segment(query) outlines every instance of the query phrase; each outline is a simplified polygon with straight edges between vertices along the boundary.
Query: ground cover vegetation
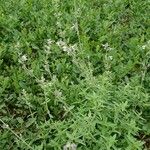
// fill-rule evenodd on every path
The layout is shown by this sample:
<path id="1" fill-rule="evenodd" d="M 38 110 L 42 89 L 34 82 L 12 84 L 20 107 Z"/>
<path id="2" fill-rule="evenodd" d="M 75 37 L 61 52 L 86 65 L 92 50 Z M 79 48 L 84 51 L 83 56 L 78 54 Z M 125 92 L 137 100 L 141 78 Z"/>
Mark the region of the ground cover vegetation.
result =
<path id="1" fill-rule="evenodd" d="M 44 0 L 0 0 L 0 149 L 7 150 L 68 150 L 147 150 L 150 146 L 150 40 L 150 0 Z"/>

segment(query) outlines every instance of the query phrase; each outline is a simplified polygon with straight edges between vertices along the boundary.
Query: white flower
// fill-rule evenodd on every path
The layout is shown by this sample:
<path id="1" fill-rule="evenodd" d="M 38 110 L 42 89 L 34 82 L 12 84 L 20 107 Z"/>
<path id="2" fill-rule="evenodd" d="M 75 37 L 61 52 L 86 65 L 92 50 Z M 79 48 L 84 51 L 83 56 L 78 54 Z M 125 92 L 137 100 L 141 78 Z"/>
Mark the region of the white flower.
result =
<path id="1" fill-rule="evenodd" d="M 62 47 L 63 51 L 65 52 L 69 52 L 70 50 L 70 48 L 65 45 L 65 46 Z"/>
<path id="2" fill-rule="evenodd" d="M 113 60 L 113 56 L 109 56 L 107 57 L 111 60 Z"/>
<path id="3" fill-rule="evenodd" d="M 142 47 L 143 51 L 146 47 L 146 45 L 143 45 Z"/>
<path id="4" fill-rule="evenodd" d="M 23 55 L 21 58 L 22 61 L 24 62 L 28 60 L 27 57 L 27 55 Z"/>
<path id="5" fill-rule="evenodd" d="M 7 124 L 3 124 L 2 128 L 3 126 L 4 130 L 5 128 L 8 129 L 9 127 L 9 125 Z"/>
<path id="6" fill-rule="evenodd" d="M 75 51 L 76 49 L 76 44 L 74 45 L 66 45 L 68 44 L 61 40 L 55 43 L 63 50 L 63 51 L 68 53 L 68 55 L 69 55 Z"/>
<path id="7" fill-rule="evenodd" d="M 42 75 L 41 78 L 42 79 L 37 79 L 36 81 L 41 84 L 44 84 L 45 83 L 45 79 Z"/>
<path id="8" fill-rule="evenodd" d="M 49 52 L 51 47 L 47 45 L 43 46 L 45 47 L 45 51 L 48 52 Z"/>
<path id="9" fill-rule="evenodd" d="M 102 44 L 103 48 L 108 51 L 110 51 L 114 49 L 110 47 L 108 43 L 104 44 Z"/>
<path id="10" fill-rule="evenodd" d="M 18 63 L 22 63 L 22 64 L 28 60 L 26 53 L 25 55 L 21 56 L 18 61 L 20 62 Z"/>
<path id="11" fill-rule="evenodd" d="M 47 45 L 51 45 L 53 42 L 51 39 L 47 39 Z"/>
<path id="12" fill-rule="evenodd" d="M 70 46 L 73 51 L 74 49 L 74 51 L 77 49 L 77 45 L 75 44 Z"/>
<path id="13" fill-rule="evenodd" d="M 55 43 L 60 47 L 65 46 L 67 44 L 63 41 L 61 40 Z"/>
<path id="14" fill-rule="evenodd" d="M 102 44 L 103 47 L 106 51 L 108 49 L 109 45 L 107 42 L 106 44 Z"/>
<path id="15" fill-rule="evenodd" d="M 63 150 L 76 150 L 77 149 L 77 145 L 73 143 L 72 144 L 68 142 L 63 148 Z"/>

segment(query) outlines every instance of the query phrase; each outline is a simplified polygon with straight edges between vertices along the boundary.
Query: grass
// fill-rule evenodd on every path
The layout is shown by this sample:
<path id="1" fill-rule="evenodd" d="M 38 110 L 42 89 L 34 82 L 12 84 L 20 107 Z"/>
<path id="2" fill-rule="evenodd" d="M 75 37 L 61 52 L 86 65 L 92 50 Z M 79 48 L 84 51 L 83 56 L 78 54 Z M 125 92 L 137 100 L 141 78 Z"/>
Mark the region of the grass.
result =
<path id="1" fill-rule="evenodd" d="M 150 4 L 149 0 L 92 0 L 75 0 L 71 1 L 63 0 L 40 0 L 0 0 L 0 104 L 0 149 L 7 150 L 68 150 L 147 150 L 150 146 L 150 46 Z"/>

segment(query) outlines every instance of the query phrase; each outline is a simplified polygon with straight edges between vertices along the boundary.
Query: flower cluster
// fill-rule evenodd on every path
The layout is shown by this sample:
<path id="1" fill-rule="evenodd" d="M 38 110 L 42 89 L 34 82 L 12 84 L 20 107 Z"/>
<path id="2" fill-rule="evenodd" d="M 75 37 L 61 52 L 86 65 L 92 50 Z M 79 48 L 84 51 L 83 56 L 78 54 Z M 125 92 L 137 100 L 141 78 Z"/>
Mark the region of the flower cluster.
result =
<path id="1" fill-rule="evenodd" d="M 114 49 L 110 47 L 108 43 L 104 44 L 102 44 L 102 47 L 105 49 L 103 50 L 110 51 Z"/>
<path id="2" fill-rule="evenodd" d="M 58 48 L 61 48 L 65 53 L 66 51 L 68 55 L 70 55 L 74 53 L 76 49 L 76 44 L 74 45 L 69 45 L 63 41 L 61 40 L 55 43 L 60 47 Z"/>

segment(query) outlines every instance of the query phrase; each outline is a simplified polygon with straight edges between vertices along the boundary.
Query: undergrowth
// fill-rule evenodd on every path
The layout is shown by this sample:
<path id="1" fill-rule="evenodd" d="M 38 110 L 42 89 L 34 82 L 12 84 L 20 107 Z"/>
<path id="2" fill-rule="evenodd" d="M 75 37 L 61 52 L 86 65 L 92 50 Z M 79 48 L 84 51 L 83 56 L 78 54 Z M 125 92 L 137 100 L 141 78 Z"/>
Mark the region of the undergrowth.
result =
<path id="1" fill-rule="evenodd" d="M 149 0 L 92 0 L 75 0 L 71 1 L 63 0 L 6 0 L 4 1 L 0 0 L 0 149 L 7 150 L 68 150 L 137 150 L 147 150 L 150 146 L 150 75 L 150 4 Z"/>

